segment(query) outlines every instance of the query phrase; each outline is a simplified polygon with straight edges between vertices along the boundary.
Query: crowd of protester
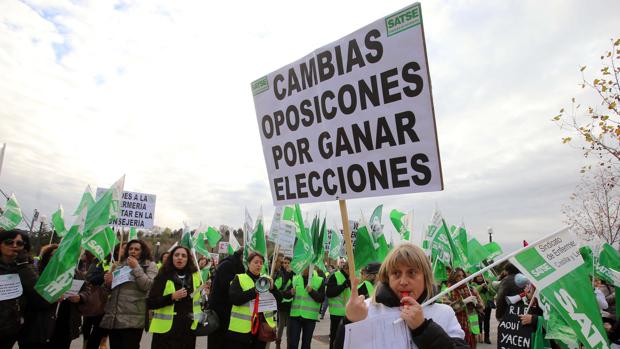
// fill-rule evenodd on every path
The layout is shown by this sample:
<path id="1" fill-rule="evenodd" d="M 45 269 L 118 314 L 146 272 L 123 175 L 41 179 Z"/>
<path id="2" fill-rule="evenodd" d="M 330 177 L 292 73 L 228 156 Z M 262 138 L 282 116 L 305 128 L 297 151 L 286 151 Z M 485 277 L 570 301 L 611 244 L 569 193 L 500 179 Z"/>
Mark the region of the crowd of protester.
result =
<path id="1" fill-rule="evenodd" d="M 383 263 L 371 263 L 361 268 L 359 277 L 350 277 L 348 263 L 343 259 L 325 267 L 309 266 L 296 275 L 291 268 L 291 258 L 278 255 L 272 268 L 267 268 L 266 257 L 252 251 L 244 257 L 242 248 L 215 264 L 207 256 L 195 260 L 195 254 L 185 247 L 176 246 L 155 259 L 147 242 L 137 239 L 116 247 L 115 259 L 99 260 L 88 252 L 84 252 L 75 271 L 74 280 L 85 280 L 79 293 L 65 296 L 50 304 L 34 290 L 37 280 L 58 248 L 57 243 L 43 246 L 38 256 L 32 256 L 28 233 L 22 230 L 0 231 L 0 276 L 16 275 L 20 281 L 21 292 L 10 299 L 0 298 L 0 349 L 18 348 L 67 348 L 82 334 L 84 349 L 105 348 L 139 348 L 145 330 L 152 333 L 151 348 L 196 348 L 196 328 L 210 324 L 202 322 L 206 310 L 217 316 L 217 326 L 207 337 L 208 349 L 263 349 L 273 340 L 276 349 L 310 349 L 317 323 L 329 312 L 329 349 L 341 349 L 344 344 L 344 325 L 383 313 L 384 309 L 398 308 L 411 333 L 411 338 L 418 348 L 474 348 L 481 342 L 491 344 L 490 323 L 493 308 L 497 320 L 501 320 L 510 305 L 510 296 L 521 295 L 530 300 L 527 314 L 521 316 L 522 325 L 535 328 L 543 311 L 535 299 L 534 288 L 514 266 L 507 264 L 493 282 L 482 274 L 448 293 L 437 301 L 423 307 L 419 304 L 467 277 L 465 270 L 457 268 L 447 270 L 449 276 L 443 284 L 434 281 L 430 262 L 421 249 L 411 244 L 403 244 L 393 249 Z M 609 337 L 613 342 L 617 339 L 618 325 L 615 320 L 615 288 L 594 278 L 593 287 Z M 129 282 L 115 284 L 113 272 L 124 270 L 130 275 Z"/>

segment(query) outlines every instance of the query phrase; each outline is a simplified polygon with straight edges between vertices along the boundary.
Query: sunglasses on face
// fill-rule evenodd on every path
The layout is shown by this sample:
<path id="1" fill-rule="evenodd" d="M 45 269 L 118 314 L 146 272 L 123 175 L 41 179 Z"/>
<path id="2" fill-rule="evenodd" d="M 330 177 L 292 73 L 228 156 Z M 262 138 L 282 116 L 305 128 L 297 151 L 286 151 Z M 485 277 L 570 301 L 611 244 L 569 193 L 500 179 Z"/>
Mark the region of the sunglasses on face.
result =
<path id="1" fill-rule="evenodd" d="M 20 240 L 5 240 L 1 242 L 7 246 L 13 246 L 22 247 L 25 245 L 24 241 Z"/>

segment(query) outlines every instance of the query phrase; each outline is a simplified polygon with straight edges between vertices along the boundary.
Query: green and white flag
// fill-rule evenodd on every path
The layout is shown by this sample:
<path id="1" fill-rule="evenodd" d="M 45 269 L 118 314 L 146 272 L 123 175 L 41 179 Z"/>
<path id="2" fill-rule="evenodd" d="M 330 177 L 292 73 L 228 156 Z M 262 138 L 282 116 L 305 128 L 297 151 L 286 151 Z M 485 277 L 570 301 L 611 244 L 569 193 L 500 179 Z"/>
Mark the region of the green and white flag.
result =
<path id="1" fill-rule="evenodd" d="M 330 234 L 331 238 L 329 251 L 328 256 L 329 258 L 336 259 L 340 258 L 342 254 L 343 243 L 343 239 L 339 231 L 335 229 L 330 229 Z"/>
<path id="2" fill-rule="evenodd" d="M 206 240 L 206 232 L 199 228 L 194 234 L 193 241 L 193 245 L 195 248 L 196 252 L 200 253 L 202 255 L 208 257 L 206 258 L 210 258 L 210 254 L 205 245 Z"/>
<path id="3" fill-rule="evenodd" d="M 467 259 L 462 249 L 458 248 L 451 235 L 444 219 L 443 219 L 439 210 L 435 210 L 432 221 L 427 230 L 425 238 L 423 242 L 423 247 L 428 255 L 430 255 L 432 261 L 438 261 L 445 265 L 450 265 L 453 267 L 467 267 Z"/>
<path id="4" fill-rule="evenodd" d="M 21 223 L 22 219 L 22 213 L 19 205 L 16 199 L 14 194 L 12 194 L 7 201 L 5 208 L 0 218 L 0 228 L 8 231 L 13 229 Z"/>
<path id="5" fill-rule="evenodd" d="M 325 217 L 322 224 L 320 224 L 320 219 L 317 215 L 313 221 L 313 229 L 316 221 L 316 231 L 312 232 L 313 243 L 314 253 L 314 258 L 312 263 L 316 266 L 323 271 L 326 272 L 326 268 L 324 262 L 325 250 L 325 246 L 327 242 L 327 237 L 328 237 L 326 225 L 326 221 Z"/>
<path id="6" fill-rule="evenodd" d="M 44 299 L 50 303 L 56 302 L 64 293 L 70 289 L 76 268 L 79 260 L 82 235 L 86 218 L 86 208 L 84 208 L 81 215 L 77 217 L 77 220 L 63 239 L 36 283 L 34 288 Z"/>
<path id="7" fill-rule="evenodd" d="M 389 252 L 389 247 L 387 241 L 383 232 L 383 226 L 381 222 L 382 211 L 383 205 L 378 205 L 375 209 L 372 214 L 368 223 L 368 226 L 371 230 L 374 240 L 378 245 L 378 247 L 375 252 L 375 262 L 383 262 L 385 258 Z"/>
<path id="8" fill-rule="evenodd" d="M 236 251 L 241 248 L 241 246 L 238 241 L 234 235 L 234 234 L 231 230 L 229 233 L 229 237 L 228 252 L 229 254 L 233 254 Z"/>
<path id="9" fill-rule="evenodd" d="M 73 214 L 74 216 L 79 215 L 82 211 L 85 206 L 88 210 L 89 209 L 93 206 L 95 202 L 90 185 L 87 185 L 79 203 Z"/>
<path id="10" fill-rule="evenodd" d="M 414 218 L 409 215 L 395 209 L 390 212 L 390 219 L 397 232 L 400 234 L 402 240 L 407 241 L 411 241 L 411 233 L 409 229 L 410 223 L 408 222 Z"/>
<path id="11" fill-rule="evenodd" d="M 81 242 L 83 248 L 91 252 L 98 258 L 102 260 L 113 251 L 114 247 L 117 243 L 116 234 L 109 225 L 110 221 L 117 217 L 119 204 L 123 189 L 125 176 L 123 176 L 112 185 L 103 195 L 100 199 L 90 206 L 81 202 L 79 206 L 82 210 L 82 214 L 86 214 L 86 218 L 84 224 L 84 229 L 79 232 L 83 235 Z M 83 198 L 89 194 L 89 187 L 83 196 Z"/>
<path id="12" fill-rule="evenodd" d="M 375 240 L 362 213 L 356 235 L 354 250 L 355 268 L 356 272 L 360 270 L 371 262 L 377 262 L 377 251 L 380 245 Z"/>
<path id="13" fill-rule="evenodd" d="M 59 237 L 63 237 L 67 232 L 65 225 L 64 218 L 64 211 L 62 205 L 59 205 L 59 209 L 53 213 L 51 218 L 52 224 L 53 227 L 56 233 Z"/>
<path id="14" fill-rule="evenodd" d="M 191 251 L 195 249 L 194 240 L 192 236 L 192 234 L 188 225 L 184 222 L 183 221 L 184 227 L 180 243 L 178 244 L 180 245 L 184 247 L 185 247 Z"/>
<path id="15" fill-rule="evenodd" d="M 268 273 L 269 269 L 267 254 L 267 249 L 262 214 L 262 209 L 261 212 L 257 218 L 255 225 L 255 229 L 252 233 L 249 243 L 246 250 L 249 252 L 254 251 L 259 253 L 263 256 L 264 260 L 263 268 L 262 273 Z"/>
<path id="16" fill-rule="evenodd" d="M 566 228 L 551 235 L 536 243 L 529 245 L 509 260 L 538 288 L 540 294 L 550 305 L 553 311 L 557 311 L 561 317 L 572 329 L 577 335 L 580 343 L 587 348 L 599 349 L 604 348 L 609 348 L 599 309 L 588 274 L 589 273 L 579 252 L 579 242 Z"/>
<path id="17" fill-rule="evenodd" d="M 127 241 L 137 240 L 138 238 L 138 234 L 136 229 L 134 228 L 136 227 L 130 227 L 130 229 Z"/>

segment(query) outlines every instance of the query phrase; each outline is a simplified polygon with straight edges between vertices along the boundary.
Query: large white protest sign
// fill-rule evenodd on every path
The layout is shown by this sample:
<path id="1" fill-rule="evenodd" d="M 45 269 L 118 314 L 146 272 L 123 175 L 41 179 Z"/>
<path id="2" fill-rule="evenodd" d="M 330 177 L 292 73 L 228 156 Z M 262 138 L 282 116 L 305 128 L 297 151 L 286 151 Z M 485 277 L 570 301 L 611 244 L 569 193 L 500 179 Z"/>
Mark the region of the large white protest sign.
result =
<path id="1" fill-rule="evenodd" d="M 312 52 L 306 56 L 255 81 L 251 84 L 257 118 L 274 205 L 278 205 L 442 190 L 443 186 L 428 66 L 427 62 L 420 4 L 416 3 Z"/>
<path id="2" fill-rule="evenodd" d="M 156 202 L 156 195 L 127 191 L 123 191 L 123 193 L 120 205 L 120 216 L 109 224 L 119 227 L 132 227 L 149 229 L 153 227 L 155 206 Z M 98 199 L 106 192 L 107 188 L 97 188 L 96 197 Z"/>

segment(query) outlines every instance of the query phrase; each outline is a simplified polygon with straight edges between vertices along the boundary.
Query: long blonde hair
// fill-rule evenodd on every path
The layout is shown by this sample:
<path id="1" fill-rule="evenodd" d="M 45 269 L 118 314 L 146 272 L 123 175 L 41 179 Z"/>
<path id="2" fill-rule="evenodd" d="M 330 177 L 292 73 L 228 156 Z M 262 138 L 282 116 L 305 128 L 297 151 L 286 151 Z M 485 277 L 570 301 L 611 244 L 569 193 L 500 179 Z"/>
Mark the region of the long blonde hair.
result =
<path id="1" fill-rule="evenodd" d="M 430 299 L 433 295 L 434 291 L 433 287 L 434 283 L 432 269 L 428 258 L 425 254 L 423 250 L 419 247 L 410 243 L 404 243 L 393 249 L 385 259 L 381 266 L 377 276 L 377 280 L 389 286 L 389 276 L 397 269 L 399 264 L 414 268 L 418 272 L 423 273 L 425 285 L 425 298 L 423 301 Z"/>

